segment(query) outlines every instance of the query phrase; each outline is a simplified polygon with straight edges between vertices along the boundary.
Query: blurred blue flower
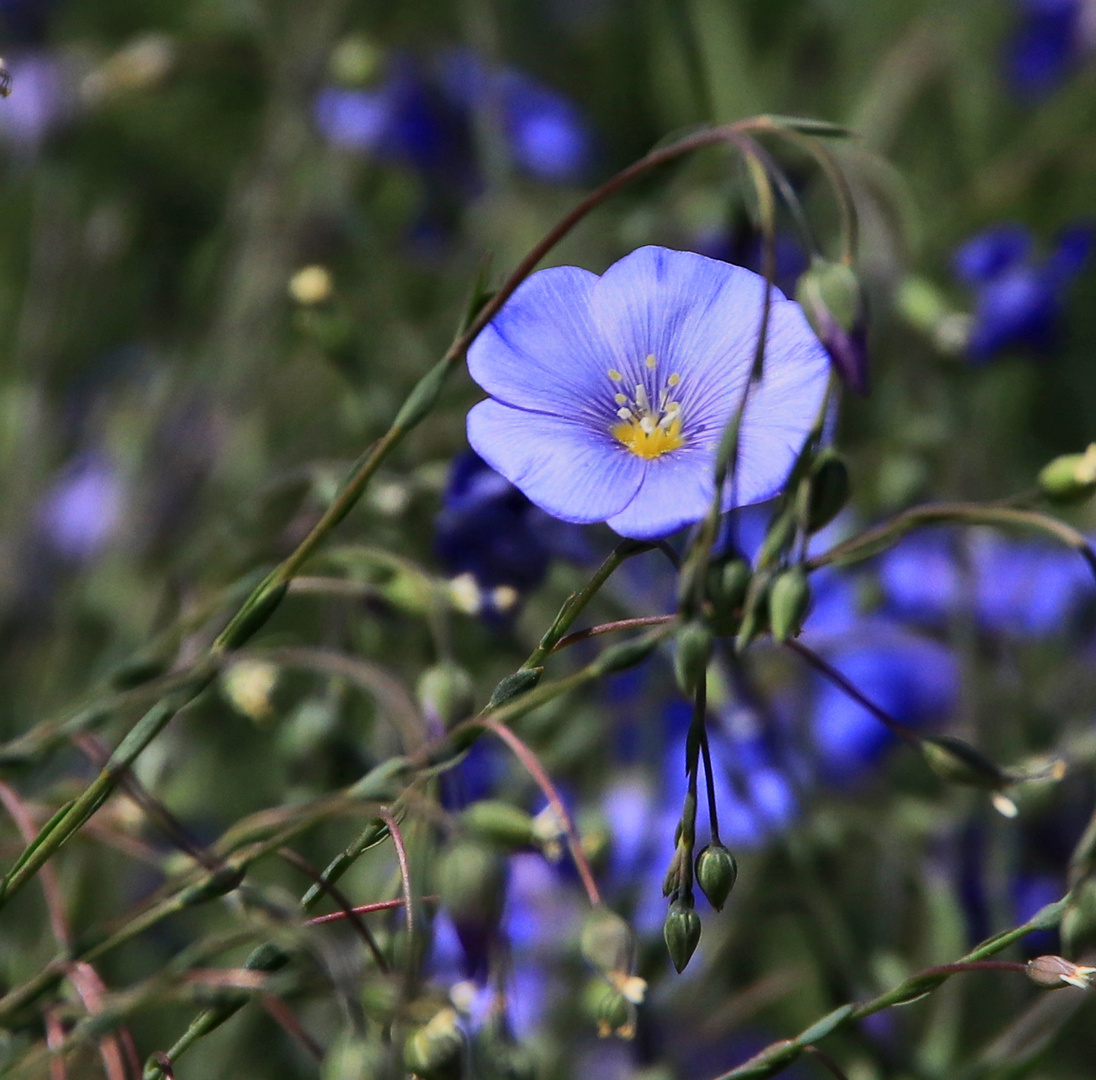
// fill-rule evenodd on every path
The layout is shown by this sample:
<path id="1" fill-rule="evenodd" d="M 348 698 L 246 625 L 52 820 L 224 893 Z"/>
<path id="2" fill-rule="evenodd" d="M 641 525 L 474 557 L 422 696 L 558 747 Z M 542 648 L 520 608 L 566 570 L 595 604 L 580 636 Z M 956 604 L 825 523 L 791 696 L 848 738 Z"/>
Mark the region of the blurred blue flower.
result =
<path id="1" fill-rule="evenodd" d="M 1019 0 L 1019 23 L 1009 43 L 1006 59 L 1006 71 L 1009 84 L 1018 97 L 1034 101 L 1056 90 L 1075 69 L 1093 45 L 1086 32 L 1085 17 L 1086 0 Z"/>
<path id="2" fill-rule="evenodd" d="M 622 536 L 660 538 L 702 517 L 712 501 L 715 452 L 722 430 L 738 405 L 752 365 L 765 281 L 749 271 L 689 253 L 647 246 L 618 261 L 600 277 L 573 266 L 543 270 L 528 279 L 468 351 L 469 371 L 492 398 L 473 407 L 468 418 L 469 441 L 481 456 L 548 513 L 576 524 L 605 521 Z M 742 428 L 736 490 L 740 503 L 756 502 L 778 491 L 817 413 L 828 378 L 828 359 L 797 305 L 778 294 L 772 305 L 764 380 L 751 396 Z"/>
<path id="3" fill-rule="evenodd" d="M 1032 257 L 1032 235 L 1023 227 L 1012 224 L 993 227 L 967 241 L 955 254 L 953 265 L 956 276 L 976 292 L 976 304 L 968 345 L 969 354 L 977 361 L 985 361 L 1010 348 L 1029 348 L 1041 353 L 1050 350 L 1056 342 L 1066 288 L 1083 267 L 1090 254 L 1096 232 L 1090 223 L 1080 223 L 1063 230 L 1051 255 L 1041 261 Z"/>
<path id="4" fill-rule="evenodd" d="M 481 594 L 485 614 L 506 614 L 521 595 L 535 589 L 544 579 L 553 551 L 567 545 L 557 523 L 546 517 L 520 491 L 492 469 L 471 450 L 455 458 L 435 524 L 434 551 L 445 572 L 451 576 L 470 575 Z"/>
<path id="5" fill-rule="evenodd" d="M 939 644 L 882 626 L 865 623 L 860 642 L 853 638 L 845 644 L 827 651 L 826 659 L 870 700 L 904 726 L 915 728 L 939 724 L 948 718 L 957 703 L 960 682 L 958 665 L 951 652 Z M 888 728 L 835 684 L 819 677 L 811 727 L 812 740 L 823 776 L 838 783 L 851 781 L 875 763 L 897 739 Z"/>
<path id="6" fill-rule="evenodd" d="M 114 465 L 103 454 L 91 453 L 71 462 L 45 496 L 39 508 L 38 521 L 46 542 L 59 556 L 75 561 L 83 561 L 94 557 L 116 533 L 122 519 L 124 494 L 120 478 Z"/>
<path id="7" fill-rule="evenodd" d="M 514 69 L 492 69 L 470 50 L 454 49 L 443 53 L 431 64 L 398 54 L 392 58 L 388 75 L 380 85 L 371 89 L 324 88 L 315 101 L 315 119 L 321 131 L 333 144 L 411 166 L 430 179 L 472 190 L 480 183 L 475 155 L 473 126 L 479 116 L 498 123 L 506 148 L 517 168 L 530 178 L 559 184 L 576 183 L 586 174 L 592 158 L 592 136 L 584 116 L 568 99 Z"/>
<path id="8" fill-rule="evenodd" d="M 887 610 L 898 617 L 924 625 L 939 625 L 968 608 L 984 630 L 1019 637 L 1045 636 L 1068 629 L 1079 606 L 1091 595 L 1091 578 L 1083 561 L 1071 550 L 1034 541 L 1017 541 L 992 532 L 976 531 L 960 535 L 946 532 L 918 533 L 887 553 L 880 562 L 880 576 Z"/>
<path id="9" fill-rule="evenodd" d="M 67 67 L 56 55 L 43 49 L 26 51 L 7 57 L 6 61 L 12 79 L 12 89 L 9 97 L 0 101 L 0 144 L 7 143 L 24 156 L 36 153 L 40 145 L 71 113 L 74 103 L 74 93 Z"/>

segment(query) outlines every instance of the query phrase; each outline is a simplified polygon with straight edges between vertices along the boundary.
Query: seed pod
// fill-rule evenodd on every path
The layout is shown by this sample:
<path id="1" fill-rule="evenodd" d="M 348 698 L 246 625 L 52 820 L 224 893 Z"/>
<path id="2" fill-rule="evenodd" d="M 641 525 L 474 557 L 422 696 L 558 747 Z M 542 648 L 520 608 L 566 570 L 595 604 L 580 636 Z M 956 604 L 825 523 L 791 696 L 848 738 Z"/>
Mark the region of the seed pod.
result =
<path id="1" fill-rule="evenodd" d="M 1026 973 L 1033 982 L 1046 989 L 1056 989 L 1068 985 L 1083 989 L 1092 988 L 1093 978 L 1096 974 L 1096 968 L 1076 964 L 1060 956 L 1054 955 L 1044 955 L 1029 961 L 1026 968 Z"/>
<path id="2" fill-rule="evenodd" d="M 679 974 L 684 971 L 699 942 L 701 935 L 701 920 L 691 903 L 679 899 L 673 901 L 670 905 L 664 925 L 664 938 L 672 963 Z"/>
<path id="3" fill-rule="evenodd" d="M 738 873 L 738 865 L 733 853 L 722 844 L 714 843 L 701 850 L 696 859 L 695 873 L 696 881 L 701 890 L 716 911 L 721 911 L 736 881 Z"/>
<path id="4" fill-rule="evenodd" d="M 840 455 L 832 449 L 824 449 L 816 458 L 811 469 L 807 521 L 807 531 L 813 533 L 827 526 L 846 505 L 850 492 L 848 469 Z"/>
<path id="5" fill-rule="evenodd" d="M 519 808 L 500 800 L 483 799 L 470 805 L 460 815 L 462 824 L 468 833 L 498 847 L 514 851 L 528 848 L 534 844 L 534 818 Z"/>
<path id="6" fill-rule="evenodd" d="M 1070 503 L 1086 499 L 1096 491 L 1096 442 L 1082 454 L 1068 454 L 1057 457 L 1044 467 L 1038 475 L 1038 482 L 1041 492 L 1048 500 L 1058 503 Z"/>
<path id="7" fill-rule="evenodd" d="M 457 1014 L 453 1008 L 447 1007 L 441 1010 L 424 1026 L 408 1037 L 404 1049 L 404 1061 L 407 1069 L 423 1080 L 456 1080 L 461 1074 L 461 1061 L 464 1037 L 457 1023 Z"/>
<path id="8" fill-rule="evenodd" d="M 922 737 L 920 744 L 921 751 L 930 767 L 941 777 L 952 782 L 993 791 L 1000 791 L 1008 785 L 1009 779 L 1001 769 L 968 744 L 951 736 Z"/>
<path id="9" fill-rule="evenodd" d="M 711 656 L 712 647 L 711 632 L 699 622 L 688 622 L 679 629 L 676 636 L 676 650 L 674 660 L 674 669 L 678 687 L 685 696 L 693 699 L 705 677 Z"/>
<path id="10" fill-rule="evenodd" d="M 417 683 L 417 697 L 424 714 L 437 719 L 444 727 L 448 728 L 472 714 L 474 704 L 474 687 L 471 677 L 464 668 L 450 661 L 444 661 L 425 670 Z"/>
<path id="11" fill-rule="evenodd" d="M 543 674 L 543 667 L 521 669 L 503 678 L 497 685 L 488 702 L 488 708 L 495 708 L 532 689 L 538 684 Z"/>
<path id="12" fill-rule="evenodd" d="M 608 908 L 601 906 L 593 909 L 587 917 L 581 933 L 580 946 L 583 957 L 591 966 L 604 975 L 627 975 L 632 967 L 636 946 L 636 936 L 630 925 L 620 916 Z"/>
<path id="13" fill-rule="evenodd" d="M 864 396 L 868 390 L 866 335 L 866 307 L 860 284 L 852 268 L 844 264 L 817 258 L 799 280 L 796 291 L 796 298 L 830 357 L 833 368 L 850 389 Z"/>
<path id="14" fill-rule="evenodd" d="M 495 848 L 477 840 L 468 839 L 455 842 L 442 854 L 436 869 L 436 886 L 443 905 L 449 912 L 458 927 L 493 928 L 498 924 L 503 908 L 507 876 L 506 861 Z"/>
<path id="15" fill-rule="evenodd" d="M 810 602 L 810 585 L 806 574 L 801 566 L 795 566 L 778 575 L 775 579 L 769 592 L 769 612 L 772 635 L 775 640 L 782 643 L 798 633 Z"/>

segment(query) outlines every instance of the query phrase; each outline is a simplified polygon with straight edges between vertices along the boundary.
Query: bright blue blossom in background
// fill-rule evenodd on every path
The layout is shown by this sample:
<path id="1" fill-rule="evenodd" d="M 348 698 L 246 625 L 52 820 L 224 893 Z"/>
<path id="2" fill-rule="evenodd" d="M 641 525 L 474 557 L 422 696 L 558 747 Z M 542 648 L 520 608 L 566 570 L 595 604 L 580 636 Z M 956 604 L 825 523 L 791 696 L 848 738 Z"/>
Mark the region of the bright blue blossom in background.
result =
<path id="1" fill-rule="evenodd" d="M 1090 224 L 1077 224 L 1061 232 L 1052 254 L 1041 261 L 1032 256 L 1033 240 L 1029 231 L 1019 225 L 1007 224 L 990 228 L 967 241 L 955 254 L 953 266 L 957 277 L 976 291 L 977 303 L 967 349 L 974 360 L 985 361 L 1010 348 L 1029 348 L 1041 353 L 1050 350 L 1056 342 L 1066 288 L 1086 263 L 1093 245 L 1094 229 Z"/>
<path id="2" fill-rule="evenodd" d="M 449 50 L 430 64 L 399 54 L 392 56 L 386 77 L 377 87 L 366 89 L 324 88 L 315 101 L 315 119 L 323 135 L 336 145 L 413 167 L 427 178 L 473 191 L 481 183 L 472 128 L 478 119 L 499 124 L 505 147 L 516 167 L 531 179 L 560 184 L 581 181 L 591 161 L 593 139 L 582 112 L 562 95 L 513 69 L 492 69 L 469 50 Z"/>
<path id="3" fill-rule="evenodd" d="M 600 277 L 574 266 L 546 269 L 528 279 L 469 350 L 469 372 L 492 398 L 474 407 L 468 417 L 469 441 L 481 457 L 551 515 L 579 524 L 605 521 L 621 535 L 637 538 L 659 538 L 702 518 L 714 498 L 714 457 L 721 433 L 740 402 L 753 364 L 765 286 L 763 279 L 749 271 L 689 253 L 647 246 L 618 261 Z M 736 490 L 739 503 L 757 502 L 777 493 L 819 411 L 828 376 L 829 360 L 798 306 L 777 292 L 773 299 L 763 381 L 752 393 L 742 426 Z"/>
<path id="4" fill-rule="evenodd" d="M 1091 38 L 1094 20 L 1091 4 L 1086 5 L 1086 0 L 1020 0 L 1020 22 L 1009 46 L 1006 67 L 1009 84 L 1020 98 L 1037 99 L 1056 90 L 1076 68 L 1093 45 Z"/>

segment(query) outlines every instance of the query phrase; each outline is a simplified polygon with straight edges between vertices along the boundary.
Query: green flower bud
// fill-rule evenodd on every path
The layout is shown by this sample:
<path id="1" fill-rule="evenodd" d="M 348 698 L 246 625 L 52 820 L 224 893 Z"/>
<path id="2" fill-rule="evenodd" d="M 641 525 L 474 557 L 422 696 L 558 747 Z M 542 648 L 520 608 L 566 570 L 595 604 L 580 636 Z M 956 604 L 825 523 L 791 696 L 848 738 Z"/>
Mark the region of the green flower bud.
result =
<path id="1" fill-rule="evenodd" d="M 699 942 L 701 935 L 701 921 L 691 902 L 680 900 L 673 901 L 670 905 L 663 929 L 666 946 L 675 969 L 679 974 L 684 971 Z"/>
<path id="2" fill-rule="evenodd" d="M 487 799 L 473 803 L 461 813 L 461 822 L 469 834 L 507 850 L 522 850 L 534 844 L 534 821 L 532 816 L 519 808 L 500 800 Z"/>
<path id="3" fill-rule="evenodd" d="M 769 526 L 756 560 L 758 569 L 770 567 L 777 562 L 794 539 L 796 522 L 793 508 L 787 508 Z"/>
<path id="4" fill-rule="evenodd" d="M 1062 941 L 1067 951 L 1073 954 L 1086 953 L 1096 950 L 1096 878 L 1087 878 L 1073 888 L 1070 902 L 1067 906 L 1063 915 L 1061 925 Z"/>
<path id="5" fill-rule="evenodd" d="M 768 599 L 770 622 L 773 638 L 782 643 L 798 633 L 810 602 L 810 585 L 806 574 L 801 566 L 795 566 L 778 575 L 771 586 Z"/>
<path id="6" fill-rule="evenodd" d="M 593 909 L 586 918 L 581 934 L 580 945 L 582 955 L 591 966 L 604 975 L 626 975 L 632 968 L 636 947 L 636 936 L 630 925 L 620 916 L 608 908 L 601 906 Z"/>
<path id="7" fill-rule="evenodd" d="M 769 614 L 768 595 L 772 580 L 771 573 L 764 572 L 755 575 L 751 581 L 749 590 L 743 606 L 743 614 L 735 639 L 735 651 L 741 653 L 761 633 L 767 628 Z"/>
<path id="8" fill-rule="evenodd" d="M 736 881 L 738 874 L 738 865 L 733 853 L 722 844 L 714 843 L 701 850 L 696 859 L 695 872 L 696 882 L 716 912 L 721 911 Z"/>
<path id="9" fill-rule="evenodd" d="M 652 653 L 659 643 L 659 638 L 652 633 L 606 648 L 597 661 L 599 674 L 610 674 L 630 668 L 640 663 Z"/>
<path id="10" fill-rule="evenodd" d="M 464 1037 L 458 1025 L 456 1011 L 449 1006 L 438 1012 L 426 1025 L 407 1038 L 404 1049 L 404 1061 L 408 1070 L 424 1080 L 455 1080 L 462 1074 L 461 1061 L 464 1043 Z"/>
<path id="11" fill-rule="evenodd" d="M 732 609 L 740 607 L 744 601 L 749 584 L 752 572 L 748 563 L 742 559 L 732 559 L 721 567 L 718 587 L 719 597 L 719 604 L 725 608 Z"/>
<path id="12" fill-rule="evenodd" d="M 999 792 L 1008 785 L 1009 779 L 1000 769 L 967 743 L 950 736 L 934 736 L 921 739 L 920 746 L 923 756 L 933 771 L 947 781 Z"/>
<path id="13" fill-rule="evenodd" d="M 495 848 L 476 840 L 459 840 L 442 853 L 436 869 L 436 888 L 442 903 L 457 924 L 481 927 L 492 927 L 497 925 L 502 913 L 507 875 L 506 861 Z"/>
<path id="14" fill-rule="evenodd" d="M 421 708 L 427 716 L 436 718 L 447 729 L 470 715 L 473 711 L 475 691 L 471 677 L 465 669 L 449 661 L 444 661 L 425 670 L 417 683 L 417 696 Z"/>
<path id="15" fill-rule="evenodd" d="M 1043 495 L 1052 502 L 1069 503 L 1083 500 L 1096 492 L 1096 443 L 1092 443 L 1083 454 L 1069 454 L 1057 457 L 1044 467 L 1038 475 L 1038 484 Z"/>
<path id="16" fill-rule="evenodd" d="M 813 533 L 823 528 L 832 521 L 848 502 L 850 489 L 848 470 L 842 458 L 833 449 L 825 449 L 817 456 L 812 466 L 810 478 L 810 491 L 807 515 L 807 531 Z"/>
<path id="17" fill-rule="evenodd" d="M 712 650 L 711 632 L 699 622 L 688 622 L 679 629 L 676 636 L 676 650 L 674 660 L 674 670 L 679 689 L 689 698 L 694 698 L 705 677 Z"/>
<path id="18" fill-rule="evenodd" d="M 798 281 L 796 296 L 807 318 L 829 355 L 835 371 L 850 388 L 861 394 L 867 394 L 868 382 L 865 319 L 865 304 L 860 284 L 852 268 L 844 264 L 816 258 Z"/>
<path id="19" fill-rule="evenodd" d="M 385 1047 L 377 1043 L 353 1036 L 342 1036 L 332 1045 L 325 1057 L 321 1074 L 322 1080 L 395 1080 L 398 1074 Z"/>

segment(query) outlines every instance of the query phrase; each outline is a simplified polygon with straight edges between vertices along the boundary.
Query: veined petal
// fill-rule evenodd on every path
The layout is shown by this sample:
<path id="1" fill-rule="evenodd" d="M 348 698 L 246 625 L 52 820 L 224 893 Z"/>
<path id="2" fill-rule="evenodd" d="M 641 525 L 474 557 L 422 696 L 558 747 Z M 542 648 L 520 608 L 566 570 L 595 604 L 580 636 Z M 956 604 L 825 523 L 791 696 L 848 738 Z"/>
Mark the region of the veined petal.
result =
<path id="1" fill-rule="evenodd" d="M 473 448 L 488 464 L 517 487 L 534 503 L 561 520 L 578 523 L 602 522 L 620 512 L 631 501 L 644 477 L 644 461 L 629 453 L 608 434 L 592 430 L 573 420 L 513 408 L 490 399 L 475 406 L 468 415 L 468 438 Z"/>
<path id="2" fill-rule="evenodd" d="M 577 419 L 582 415 L 602 426 L 613 415 L 612 384 L 607 372 L 615 365 L 607 343 L 593 321 L 590 300 L 598 276 L 576 267 L 557 267 L 540 271 L 525 281 L 468 350 L 468 369 L 473 378 L 490 396 L 513 407 Z"/>
<path id="3" fill-rule="evenodd" d="M 599 327 L 610 343 L 619 363 L 635 365 L 637 372 L 649 354 L 655 357 L 662 378 L 674 371 L 682 376 L 679 393 L 683 403 L 708 392 L 699 386 L 699 378 L 718 366 L 741 383 L 747 378 L 759 325 L 764 291 L 764 279 L 748 270 L 696 254 L 646 246 L 619 260 L 603 274 L 593 291 L 593 310 Z M 782 293 L 773 288 L 773 302 L 785 300 Z"/>
<path id="4" fill-rule="evenodd" d="M 643 480 L 634 498 L 618 513 L 608 518 L 608 524 L 622 536 L 637 539 L 661 538 L 701 519 L 709 508 L 714 492 L 713 474 L 714 452 L 710 449 L 686 448 L 647 462 Z"/>

